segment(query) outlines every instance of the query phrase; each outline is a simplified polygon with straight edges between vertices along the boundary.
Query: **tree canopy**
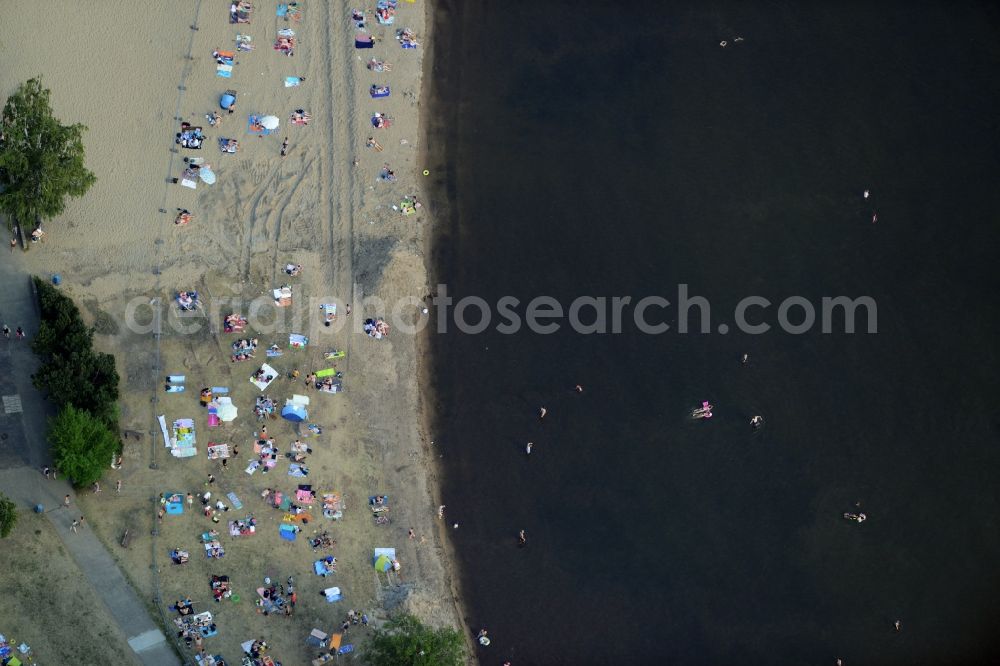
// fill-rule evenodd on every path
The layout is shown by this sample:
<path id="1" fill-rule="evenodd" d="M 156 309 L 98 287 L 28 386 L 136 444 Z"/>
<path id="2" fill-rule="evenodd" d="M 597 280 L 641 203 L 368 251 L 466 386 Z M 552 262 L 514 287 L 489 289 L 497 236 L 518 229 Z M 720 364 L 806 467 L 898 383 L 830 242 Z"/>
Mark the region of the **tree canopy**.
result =
<path id="1" fill-rule="evenodd" d="M 36 388 L 47 393 L 50 398 L 59 405 L 71 404 L 79 409 L 84 409 L 112 424 L 117 418 L 116 403 L 119 396 L 119 379 L 113 355 L 92 351 L 93 331 L 85 325 L 74 302 L 49 283 L 36 277 L 34 281 L 38 297 L 41 319 L 38 332 L 32 342 L 32 349 L 43 362 L 32 378 Z"/>
<path id="2" fill-rule="evenodd" d="M 465 658 L 465 645 L 462 635 L 454 628 L 432 628 L 422 624 L 415 616 L 403 614 L 394 617 L 382 628 L 376 630 L 364 653 L 365 661 L 372 666 L 462 666 Z"/>
<path id="3" fill-rule="evenodd" d="M 115 432 L 109 429 L 105 421 L 67 403 L 57 416 L 51 419 L 48 436 L 56 468 L 78 485 L 88 485 L 98 480 L 118 449 L 119 442 Z"/>
<path id="4" fill-rule="evenodd" d="M 87 128 L 81 124 L 63 125 L 54 117 L 50 102 L 50 91 L 42 87 L 40 78 L 33 78 L 24 83 L 7 100 L 0 121 L 0 211 L 8 215 L 8 227 L 16 223 L 34 223 L 53 218 L 64 211 L 66 197 L 82 197 L 97 179 L 84 165 L 83 133 Z"/>
<path id="5" fill-rule="evenodd" d="M 4 494 L 0 492 L 0 538 L 7 538 L 16 525 L 18 517 L 16 504 Z"/>

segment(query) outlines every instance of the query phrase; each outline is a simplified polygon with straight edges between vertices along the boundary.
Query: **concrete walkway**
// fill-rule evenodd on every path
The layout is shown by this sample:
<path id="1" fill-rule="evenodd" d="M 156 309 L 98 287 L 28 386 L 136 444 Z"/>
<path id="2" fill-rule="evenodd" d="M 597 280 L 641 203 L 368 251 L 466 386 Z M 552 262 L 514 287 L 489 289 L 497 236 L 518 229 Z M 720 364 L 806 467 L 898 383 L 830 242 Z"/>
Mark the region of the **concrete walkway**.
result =
<path id="1" fill-rule="evenodd" d="M 17 268 L 17 255 L 0 259 L 0 282 L 6 286 L 0 292 L 0 326 L 6 324 L 13 331 L 20 325 L 28 333 L 28 340 L 17 341 L 13 333 L 9 341 L 0 336 L 0 466 L 0 489 L 26 511 L 41 503 L 70 554 L 120 627 L 137 657 L 137 663 L 153 666 L 176 666 L 182 662 L 169 646 L 162 632 L 123 575 L 108 552 L 88 527 L 73 535 L 70 529 L 71 521 L 80 515 L 74 508 L 60 509 L 64 495 L 75 497 L 71 487 L 63 481 L 45 481 L 40 467 L 51 462 L 45 437 L 48 419 L 55 410 L 32 386 L 30 376 L 38 365 L 28 343 L 38 327 L 37 309 L 28 276 Z"/>

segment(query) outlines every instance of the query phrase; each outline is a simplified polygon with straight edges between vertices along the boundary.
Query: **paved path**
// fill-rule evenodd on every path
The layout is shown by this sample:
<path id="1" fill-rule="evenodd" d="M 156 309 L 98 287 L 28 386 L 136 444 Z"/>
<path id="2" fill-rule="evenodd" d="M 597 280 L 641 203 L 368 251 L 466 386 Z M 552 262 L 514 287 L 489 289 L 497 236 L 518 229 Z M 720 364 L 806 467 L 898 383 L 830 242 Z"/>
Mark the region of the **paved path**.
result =
<path id="1" fill-rule="evenodd" d="M 37 504 L 42 504 L 70 554 L 109 610 L 136 654 L 137 662 L 149 666 L 175 666 L 182 663 L 167 643 L 163 634 L 102 544 L 88 527 L 73 535 L 69 525 L 78 512 L 59 508 L 65 495 L 74 493 L 65 481 L 45 481 L 40 471 L 42 465 L 51 462 L 45 437 L 47 420 L 55 411 L 32 386 L 30 376 L 38 365 L 27 340 L 17 342 L 13 335 L 9 341 L 0 337 L 0 488 L 26 511 Z M 0 259 L 0 321 L 14 330 L 21 325 L 30 337 L 37 331 L 38 315 L 28 276 L 18 269 L 18 257 L 14 255 Z"/>

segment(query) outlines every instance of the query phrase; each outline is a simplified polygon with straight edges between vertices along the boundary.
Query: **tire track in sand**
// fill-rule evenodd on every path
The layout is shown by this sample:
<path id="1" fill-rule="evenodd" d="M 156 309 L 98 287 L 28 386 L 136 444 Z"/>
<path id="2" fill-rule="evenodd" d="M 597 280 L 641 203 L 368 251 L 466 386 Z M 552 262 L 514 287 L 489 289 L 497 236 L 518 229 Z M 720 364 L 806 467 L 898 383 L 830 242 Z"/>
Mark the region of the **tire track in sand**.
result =
<path id="1" fill-rule="evenodd" d="M 330 120 L 327 124 L 320 168 L 321 197 L 323 214 L 326 224 L 327 276 L 327 285 L 333 292 L 330 296 L 339 294 L 350 300 L 353 281 L 354 197 L 357 186 L 350 160 L 355 151 L 357 134 L 352 113 L 355 105 L 355 80 L 350 71 L 353 48 L 353 30 L 349 29 L 343 14 L 333 15 L 331 7 L 342 7 L 336 3 L 323 3 L 324 13 L 322 24 L 326 34 L 317 42 L 323 45 L 321 79 L 331 104 Z M 347 335 L 344 342 L 349 349 L 352 335 Z M 345 365 L 349 366 L 352 354 L 348 353 Z"/>

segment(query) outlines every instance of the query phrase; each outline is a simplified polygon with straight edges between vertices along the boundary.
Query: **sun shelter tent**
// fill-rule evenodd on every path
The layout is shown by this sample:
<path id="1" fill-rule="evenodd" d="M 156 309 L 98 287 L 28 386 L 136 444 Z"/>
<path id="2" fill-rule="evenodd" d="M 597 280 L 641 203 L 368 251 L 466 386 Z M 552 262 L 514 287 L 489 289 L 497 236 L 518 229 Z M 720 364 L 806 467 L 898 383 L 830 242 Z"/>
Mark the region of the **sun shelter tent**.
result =
<path id="1" fill-rule="evenodd" d="M 292 398 L 287 399 L 285 405 L 282 409 L 281 414 L 284 419 L 294 422 L 302 422 L 308 419 L 307 407 L 310 401 L 308 396 L 294 394 Z"/>
<path id="2" fill-rule="evenodd" d="M 252 375 L 250 379 L 251 383 L 258 387 L 260 391 L 264 391 L 278 376 L 278 372 L 266 363 L 264 363 L 259 370 Z"/>
<path id="3" fill-rule="evenodd" d="M 194 423 L 193 419 L 178 419 L 173 422 L 173 434 L 168 444 L 172 456 L 180 458 L 192 457 L 196 455 L 196 444 Z"/>
<path id="4" fill-rule="evenodd" d="M 378 556 L 374 560 L 374 568 L 377 570 L 375 571 L 386 572 L 392 569 L 392 560 L 387 556 L 383 554 Z"/>

